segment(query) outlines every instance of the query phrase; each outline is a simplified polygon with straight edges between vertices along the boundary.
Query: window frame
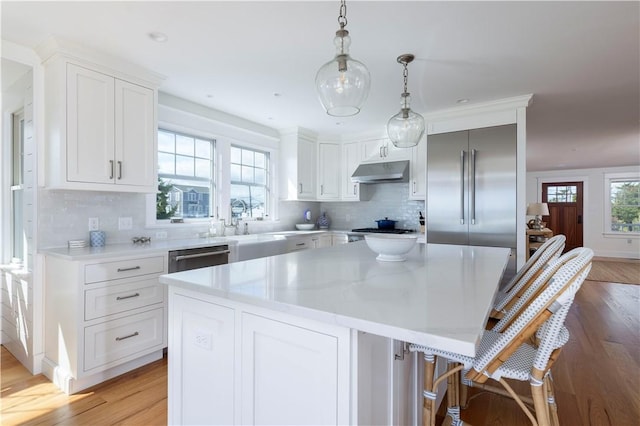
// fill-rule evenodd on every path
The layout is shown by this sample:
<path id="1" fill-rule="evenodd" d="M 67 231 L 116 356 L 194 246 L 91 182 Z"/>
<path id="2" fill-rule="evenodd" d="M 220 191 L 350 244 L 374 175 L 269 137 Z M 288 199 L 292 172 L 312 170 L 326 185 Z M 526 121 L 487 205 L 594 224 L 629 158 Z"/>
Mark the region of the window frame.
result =
<path id="1" fill-rule="evenodd" d="M 604 173 L 604 212 L 603 235 L 610 237 L 629 238 L 640 238 L 640 232 L 626 232 L 614 231 L 611 229 L 612 221 L 611 184 L 617 182 L 632 180 L 640 181 L 640 172 L 631 172 L 611 173 Z"/>

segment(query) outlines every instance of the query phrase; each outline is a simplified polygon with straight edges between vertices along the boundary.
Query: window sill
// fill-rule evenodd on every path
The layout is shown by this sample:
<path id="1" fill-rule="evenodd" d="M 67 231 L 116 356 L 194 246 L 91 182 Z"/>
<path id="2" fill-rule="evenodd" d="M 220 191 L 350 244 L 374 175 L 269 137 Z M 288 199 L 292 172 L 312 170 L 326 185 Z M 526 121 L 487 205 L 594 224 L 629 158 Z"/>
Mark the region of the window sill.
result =
<path id="1" fill-rule="evenodd" d="M 640 239 L 640 233 L 621 233 L 607 232 L 603 232 L 603 237 L 607 238 L 622 239 L 626 239 L 630 238 L 635 239 Z"/>

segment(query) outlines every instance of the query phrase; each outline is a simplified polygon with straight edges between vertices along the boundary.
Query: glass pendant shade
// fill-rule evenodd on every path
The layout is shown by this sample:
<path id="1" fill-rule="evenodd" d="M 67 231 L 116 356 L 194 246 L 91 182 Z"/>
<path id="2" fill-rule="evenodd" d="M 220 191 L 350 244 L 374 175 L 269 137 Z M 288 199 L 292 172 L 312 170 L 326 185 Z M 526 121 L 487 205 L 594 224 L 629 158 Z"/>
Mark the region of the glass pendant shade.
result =
<path id="1" fill-rule="evenodd" d="M 370 87 L 370 73 L 364 64 L 350 57 L 349 52 L 350 38 L 347 30 L 338 30 L 334 42 L 336 49 L 336 57 L 322 66 L 317 73 L 315 83 L 319 98 L 328 115 L 341 117 L 354 115 L 358 113 L 367 98 Z"/>
<path id="2" fill-rule="evenodd" d="M 387 132 L 390 139 L 394 145 L 399 148 L 409 148 L 417 145 L 425 132 L 425 125 L 424 118 L 420 115 L 410 110 L 410 98 L 408 93 L 403 93 L 401 101 L 401 109 L 399 113 L 391 117 L 387 124 Z"/>

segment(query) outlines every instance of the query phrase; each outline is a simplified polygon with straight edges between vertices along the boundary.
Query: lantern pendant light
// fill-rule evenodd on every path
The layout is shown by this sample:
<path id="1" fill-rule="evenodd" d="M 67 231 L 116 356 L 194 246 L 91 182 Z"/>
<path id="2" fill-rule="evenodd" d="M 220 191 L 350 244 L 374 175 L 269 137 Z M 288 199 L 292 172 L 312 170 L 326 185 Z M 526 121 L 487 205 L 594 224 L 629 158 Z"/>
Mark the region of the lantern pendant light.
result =
<path id="1" fill-rule="evenodd" d="M 368 95 L 370 87 L 370 73 L 364 64 L 352 58 L 349 54 L 349 47 L 352 41 L 345 27 L 347 23 L 346 12 L 346 1 L 342 0 L 338 20 L 340 27 L 336 32 L 334 43 L 336 50 L 336 54 L 334 58 L 320 68 L 316 75 L 315 83 L 319 98 L 328 115 L 342 117 L 355 115 L 359 112 Z"/>
<path id="2" fill-rule="evenodd" d="M 408 73 L 407 65 L 414 60 L 414 55 L 410 54 L 403 54 L 397 58 L 397 62 L 404 66 L 403 76 L 404 78 L 404 91 L 401 95 L 401 109 L 399 113 L 390 118 L 387 124 L 387 133 L 394 146 L 401 148 L 409 148 L 417 145 L 425 131 L 425 126 L 424 117 L 410 110 L 410 95 L 407 91 Z"/>

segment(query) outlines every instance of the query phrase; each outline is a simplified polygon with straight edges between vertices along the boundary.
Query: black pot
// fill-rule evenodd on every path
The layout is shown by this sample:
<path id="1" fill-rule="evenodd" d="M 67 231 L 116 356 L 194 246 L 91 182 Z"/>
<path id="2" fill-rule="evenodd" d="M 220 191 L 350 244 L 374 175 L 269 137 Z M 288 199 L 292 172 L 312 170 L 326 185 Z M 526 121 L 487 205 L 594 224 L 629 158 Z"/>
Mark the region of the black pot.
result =
<path id="1" fill-rule="evenodd" d="M 397 222 L 398 221 L 392 220 L 388 220 L 390 219 L 386 218 L 383 220 L 376 220 L 378 227 L 378 229 L 394 229 Z"/>

